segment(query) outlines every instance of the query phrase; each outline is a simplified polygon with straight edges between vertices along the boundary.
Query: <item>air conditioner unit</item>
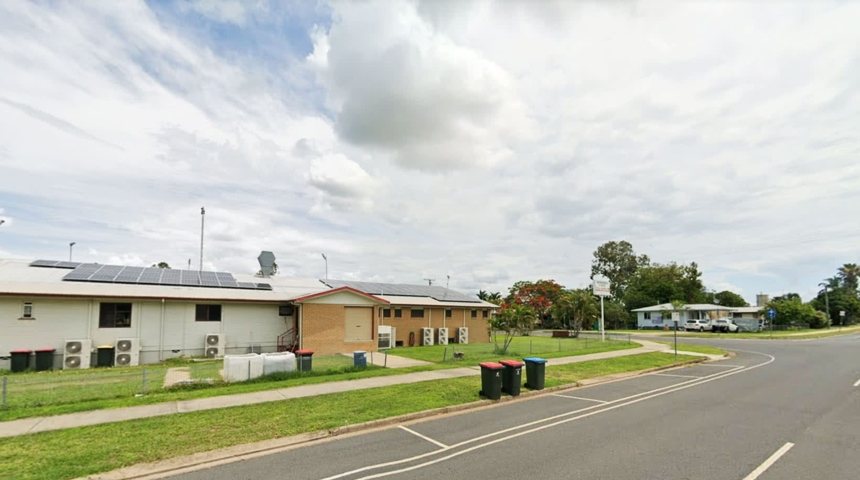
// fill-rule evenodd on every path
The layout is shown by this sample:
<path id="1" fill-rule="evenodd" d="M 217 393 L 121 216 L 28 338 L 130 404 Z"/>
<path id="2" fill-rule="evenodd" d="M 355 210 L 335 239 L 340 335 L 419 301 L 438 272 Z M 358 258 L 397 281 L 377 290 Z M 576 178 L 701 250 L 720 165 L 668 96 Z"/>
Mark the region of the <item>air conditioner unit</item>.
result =
<path id="1" fill-rule="evenodd" d="M 208 358 L 223 357 L 225 348 L 225 339 L 223 334 L 216 333 L 205 334 L 204 356 Z"/>
<path id="2" fill-rule="evenodd" d="M 422 346 L 430 346 L 434 345 L 434 329 L 429 327 L 424 327 L 421 329 L 422 333 Z"/>
<path id="3" fill-rule="evenodd" d="M 384 325 L 378 325 L 378 332 L 377 336 L 378 340 L 378 349 L 387 349 L 395 347 L 396 337 L 396 328 L 392 326 Z"/>
<path id="4" fill-rule="evenodd" d="M 457 342 L 460 344 L 468 344 L 468 328 L 466 327 L 458 327 L 457 332 Z"/>
<path id="5" fill-rule="evenodd" d="M 139 365 L 139 361 L 140 343 L 138 338 L 127 338 L 125 339 L 117 339 L 115 347 L 115 355 L 114 366 L 135 366 Z"/>
<path id="6" fill-rule="evenodd" d="M 437 333 L 437 337 L 439 346 L 440 345 L 447 345 L 448 343 L 448 328 L 444 327 L 439 327 Z"/>
<path id="7" fill-rule="evenodd" d="M 91 339 L 80 339 L 76 340 L 65 340 L 63 352 L 63 369 L 83 369 L 90 368 L 91 361 L 92 343 Z"/>

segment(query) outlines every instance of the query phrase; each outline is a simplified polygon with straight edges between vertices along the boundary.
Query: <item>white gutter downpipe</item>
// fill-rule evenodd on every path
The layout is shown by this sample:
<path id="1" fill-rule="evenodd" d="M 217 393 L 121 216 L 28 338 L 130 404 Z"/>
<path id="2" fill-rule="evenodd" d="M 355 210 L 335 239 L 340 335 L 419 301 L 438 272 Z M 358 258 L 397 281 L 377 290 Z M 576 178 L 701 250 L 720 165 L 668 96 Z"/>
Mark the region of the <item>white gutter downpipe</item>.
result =
<path id="1" fill-rule="evenodd" d="M 161 300 L 160 329 L 159 336 L 159 360 L 163 362 L 164 342 L 164 331 L 165 309 L 165 300 L 163 297 Z"/>

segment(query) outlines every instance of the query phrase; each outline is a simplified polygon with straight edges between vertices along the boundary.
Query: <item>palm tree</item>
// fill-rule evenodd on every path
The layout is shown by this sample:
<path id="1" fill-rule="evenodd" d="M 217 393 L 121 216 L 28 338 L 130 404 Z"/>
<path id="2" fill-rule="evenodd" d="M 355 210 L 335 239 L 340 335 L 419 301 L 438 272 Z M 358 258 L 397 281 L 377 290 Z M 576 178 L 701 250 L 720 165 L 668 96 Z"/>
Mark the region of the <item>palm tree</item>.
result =
<path id="1" fill-rule="evenodd" d="M 856 292 L 858 288 L 858 278 L 860 278 L 860 265 L 853 263 L 847 263 L 838 269 L 838 275 L 842 280 L 844 286 L 850 290 Z"/>

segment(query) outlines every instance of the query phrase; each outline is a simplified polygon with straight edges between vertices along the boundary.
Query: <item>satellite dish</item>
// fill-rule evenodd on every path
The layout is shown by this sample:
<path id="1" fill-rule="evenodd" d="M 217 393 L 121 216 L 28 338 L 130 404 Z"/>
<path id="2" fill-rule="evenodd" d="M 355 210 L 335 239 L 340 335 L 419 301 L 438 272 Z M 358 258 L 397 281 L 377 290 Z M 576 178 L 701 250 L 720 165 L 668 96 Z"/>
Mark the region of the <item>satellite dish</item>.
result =
<path id="1" fill-rule="evenodd" d="M 274 254 L 270 251 L 262 251 L 258 257 L 258 261 L 260 265 L 262 275 L 265 277 L 271 276 L 274 272 L 275 258 Z"/>

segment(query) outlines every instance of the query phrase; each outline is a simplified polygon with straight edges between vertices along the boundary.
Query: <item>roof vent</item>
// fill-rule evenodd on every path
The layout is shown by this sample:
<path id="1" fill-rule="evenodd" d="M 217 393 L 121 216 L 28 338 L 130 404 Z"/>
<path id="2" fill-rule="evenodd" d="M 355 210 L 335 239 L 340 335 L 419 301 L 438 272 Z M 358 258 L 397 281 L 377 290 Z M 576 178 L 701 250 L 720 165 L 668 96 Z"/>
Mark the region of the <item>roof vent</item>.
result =
<path id="1" fill-rule="evenodd" d="M 268 277 L 272 275 L 277 272 L 277 267 L 275 262 L 275 258 L 274 254 L 270 251 L 263 251 L 259 254 L 258 259 L 260 266 L 260 275 L 264 277 Z"/>

